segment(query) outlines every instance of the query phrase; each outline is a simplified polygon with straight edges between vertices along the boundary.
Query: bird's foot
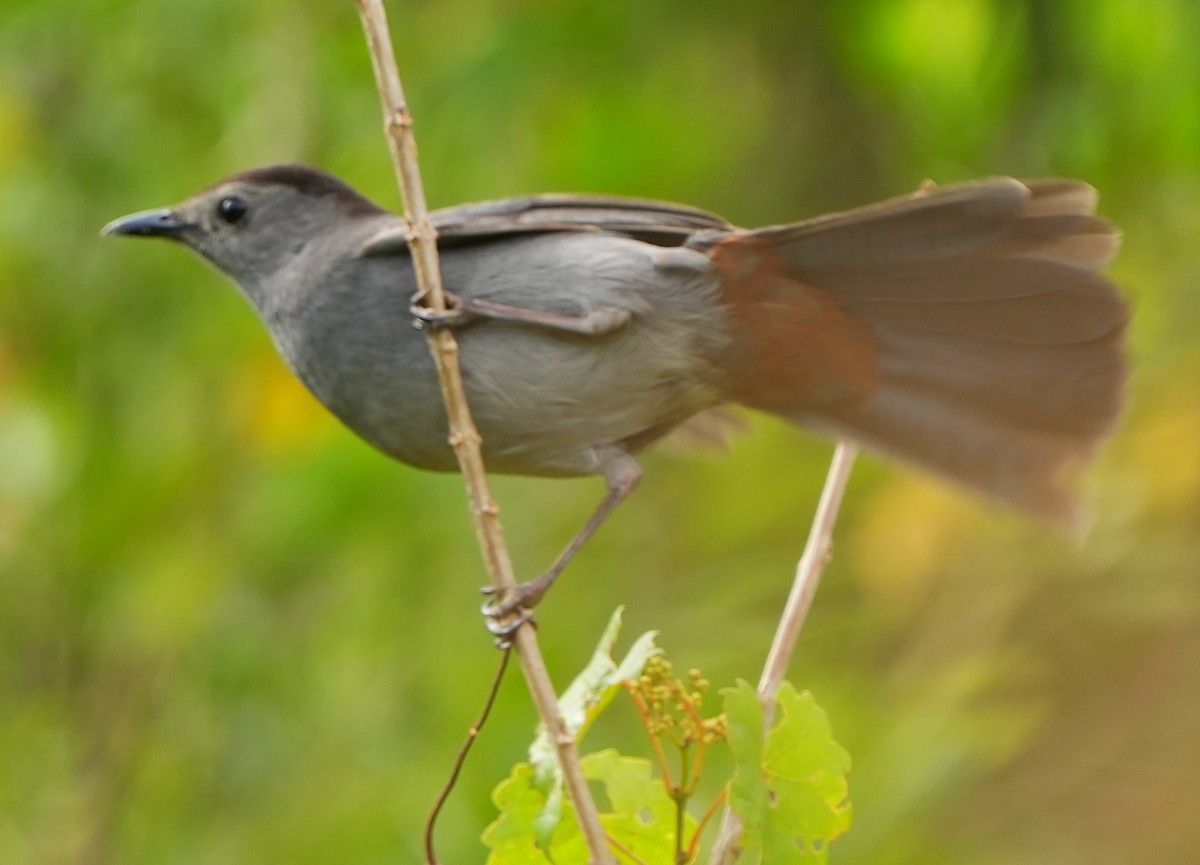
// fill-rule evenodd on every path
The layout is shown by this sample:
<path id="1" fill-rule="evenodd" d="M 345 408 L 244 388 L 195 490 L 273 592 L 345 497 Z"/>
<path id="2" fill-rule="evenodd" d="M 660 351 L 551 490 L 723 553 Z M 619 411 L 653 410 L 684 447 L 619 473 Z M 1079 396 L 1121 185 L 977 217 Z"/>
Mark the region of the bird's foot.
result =
<path id="1" fill-rule="evenodd" d="M 486 628 L 496 639 L 496 646 L 503 649 L 511 646 L 513 637 L 520 628 L 527 623 L 537 627 L 533 617 L 533 608 L 541 601 L 553 580 L 552 576 L 548 575 L 519 585 L 500 598 L 501 591 L 495 587 L 484 587 L 481 592 L 489 597 L 480 610 L 487 619 Z"/>
<path id="2" fill-rule="evenodd" d="M 461 328 L 481 318 L 480 314 L 462 302 L 462 298 L 451 292 L 447 292 L 445 296 L 447 307 L 444 311 L 424 305 L 420 300 L 411 303 L 409 310 L 415 328 L 432 330 Z"/>

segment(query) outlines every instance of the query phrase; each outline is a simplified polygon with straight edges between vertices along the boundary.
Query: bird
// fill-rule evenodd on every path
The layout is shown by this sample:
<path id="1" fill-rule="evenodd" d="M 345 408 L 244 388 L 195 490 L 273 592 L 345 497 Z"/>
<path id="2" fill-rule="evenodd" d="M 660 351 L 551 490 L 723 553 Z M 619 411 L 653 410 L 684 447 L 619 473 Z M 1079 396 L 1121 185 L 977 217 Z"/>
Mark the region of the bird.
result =
<path id="1" fill-rule="evenodd" d="M 313 395 L 352 431 L 387 456 L 424 470 L 456 470 L 442 397 L 423 327 L 455 328 L 466 392 L 489 471 L 543 477 L 602 476 L 606 492 L 595 512 L 549 569 L 485 611 L 496 619 L 533 608 L 573 556 L 643 477 L 638 455 L 673 431 L 731 403 L 763 411 L 820 434 L 845 439 L 1059 527 L 1076 526 L 1083 512 L 1073 482 L 1117 424 L 1127 372 L 1125 341 L 1131 307 L 1103 270 L 1119 247 L 1120 231 L 1096 214 L 1097 192 L 1083 181 L 995 178 L 937 187 L 834 214 L 747 231 L 701 209 L 651 200 L 597 195 L 545 194 L 454 206 L 431 213 L 450 310 L 438 313 L 417 304 L 407 222 L 321 169 L 289 164 L 247 170 L 213 184 L 174 206 L 131 214 L 105 225 L 102 234 L 167 238 L 189 247 L 235 282 L 264 323 L 284 361 Z"/>

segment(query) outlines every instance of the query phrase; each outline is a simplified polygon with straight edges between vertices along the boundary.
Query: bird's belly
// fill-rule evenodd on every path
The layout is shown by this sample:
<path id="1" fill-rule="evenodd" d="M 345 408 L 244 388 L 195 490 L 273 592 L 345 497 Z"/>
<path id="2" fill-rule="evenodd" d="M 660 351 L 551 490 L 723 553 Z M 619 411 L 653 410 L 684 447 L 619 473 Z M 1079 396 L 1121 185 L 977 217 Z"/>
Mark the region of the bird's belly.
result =
<path id="1" fill-rule="evenodd" d="M 553 476 L 587 475 L 595 470 L 593 447 L 645 439 L 646 443 L 698 411 L 722 401 L 725 382 L 701 357 L 677 358 L 673 367 L 656 347 L 657 339 L 633 322 L 626 331 L 599 337 L 559 334 L 521 324 L 490 322 L 465 329 L 458 335 L 465 387 L 473 419 L 483 441 L 484 456 L 489 468 L 502 473 Z M 398 364 L 394 358 L 339 360 L 336 379 L 310 364 L 297 372 L 317 397 L 354 432 L 385 454 L 423 469 L 449 471 L 457 468 L 435 368 L 424 344 Z M 344 376 L 347 367 L 361 370 L 356 376 Z"/>
<path id="2" fill-rule="evenodd" d="M 713 273 L 676 276 L 659 272 L 644 245 L 620 240 L 617 256 L 604 258 L 605 267 L 588 267 L 557 254 L 548 258 L 560 268 L 551 275 L 538 266 L 538 252 L 549 242 L 527 245 L 502 280 L 490 270 L 486 279 L 464 259 L 448 256 L 444 265 L 449 289 L 532 307 L 552 294 L 558 312 L 612 305 L 632 314 L 629 323 L 605 335 L 582 335 L 519 322 L 479 321 L 456 332 L 468 400 L 489 467 L 500 472 L 539 475 L 587 474 L 595 469 L 593 449 L 604 444 L 641 444 L 724 398 L 728 385 L 712 360 L 729 339 Z M 303 321 L 273 331 L 300 335 L 279 348 L 311 391 L 350 428 L 378 449 L 404 462 L 426 469 L 453 470 L 457 465 L 448 441 L 448 424 L 426 336 L 412 327 L 405 290 L 363 291 L 362 282 L 376 279 L 394 281 L 395 269 L 355 273 L 359 288 L 354 294 L 323 295 L 321 316 L 304 309 Z M 361 306 L 364 295 L 377 299 L 371 310 Z M 534 285 L 545 285 L 543 293 L 522 293 Z"/>
<path id="3" fill-rule="evenodd" d="M 467 393 L 475 421 L 483 438 L 485 458 L 494 470 L 522 474 L 555 475 L 587 474 L 594 469 L 592 449 L 600 445 L 628 443 L 655 431 L 664 432 L 693 414 L 722 400 L 724 383 L 704 358 L 694 355 L 686 359 L 663 352 L 653 330 L 635 319 L 626 329 L 604 336 L 583 336 L 532 330 L 526 325 L 493 323 L 461 335 L 460 342 Z"/>

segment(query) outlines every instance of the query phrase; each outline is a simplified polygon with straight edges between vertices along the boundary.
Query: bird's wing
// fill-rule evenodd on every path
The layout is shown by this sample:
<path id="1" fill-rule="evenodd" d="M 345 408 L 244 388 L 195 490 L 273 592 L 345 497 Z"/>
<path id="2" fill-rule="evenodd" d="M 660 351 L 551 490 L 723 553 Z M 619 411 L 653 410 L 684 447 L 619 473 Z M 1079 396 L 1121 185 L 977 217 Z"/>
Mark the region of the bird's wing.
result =
<path id="1" fill-rule="evenodd" d="M 485 240 L 500 235 L 570 231 L 600 232 L 623 235 L 662 246 L 679 246 L 700 231 L 728 232 L 733 227 L 716 215 L 694 208 L 656 201 L 621 197 L 545 194 L 460 205 L 435 211 L 430 216 L 439 237 L 439 246 L 449 246 Z M 364 256 L 393 254 L 408 249 L 408 230 L 404 220 L 397 217 L 368 240 L 362 249 Z"/>

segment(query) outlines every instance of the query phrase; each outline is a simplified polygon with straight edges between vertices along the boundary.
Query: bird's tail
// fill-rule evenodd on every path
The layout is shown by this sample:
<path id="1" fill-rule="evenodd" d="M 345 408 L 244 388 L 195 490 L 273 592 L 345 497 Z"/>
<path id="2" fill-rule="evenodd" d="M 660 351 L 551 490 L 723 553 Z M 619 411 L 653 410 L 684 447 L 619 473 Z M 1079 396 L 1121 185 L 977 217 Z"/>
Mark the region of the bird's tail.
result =
<path id="1" fill-rule="evenodd" d="M 725 299 L 744 334 L 728 359 L 736 401 L 866 445 L 1055 522 L 1070 524 L 1078 516 L 1068 477 L 1112 429 L 1120 409 L 1125 369 L 1122 340 L 1130 310 L 1114 285 L 1099 273 L 1119 246 L 1119 232 L 1093 214 L 1097 194 L 1079 182 L 997 179 L 932 191 L 802 223 L 727 235 L 709 251 L 724 275 Z"/>

